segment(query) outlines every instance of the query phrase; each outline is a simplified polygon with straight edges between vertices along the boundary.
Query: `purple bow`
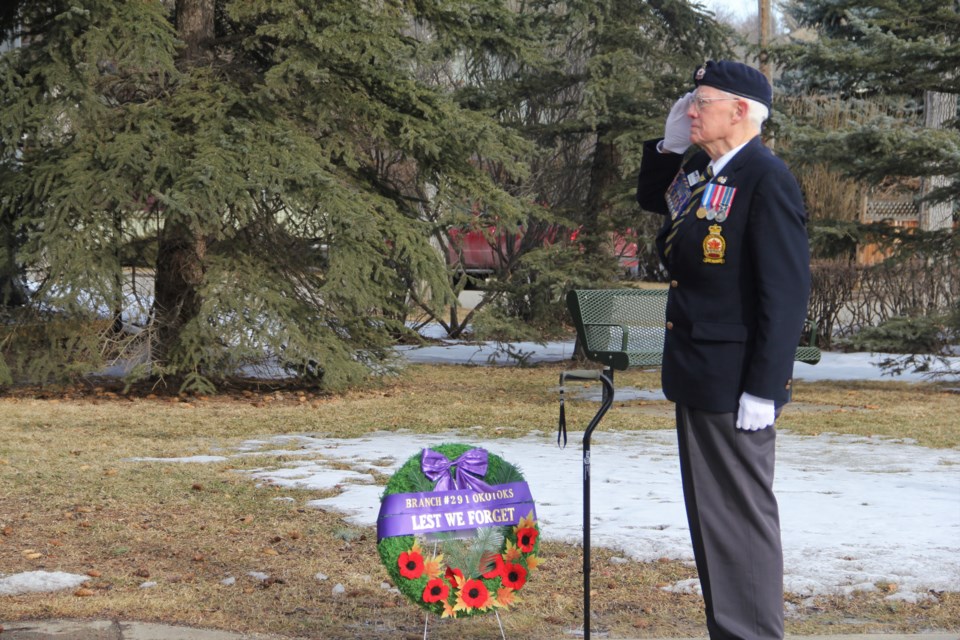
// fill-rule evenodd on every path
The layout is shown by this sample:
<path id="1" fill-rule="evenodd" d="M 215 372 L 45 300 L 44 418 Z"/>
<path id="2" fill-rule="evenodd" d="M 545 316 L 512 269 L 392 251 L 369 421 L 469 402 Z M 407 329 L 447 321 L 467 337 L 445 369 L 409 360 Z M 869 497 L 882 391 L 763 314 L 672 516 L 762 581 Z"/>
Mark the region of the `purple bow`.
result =
<path id="1" fill-rule="evenodd" d="M 475 448 L 467 451 L 455 460 L 452 461 L 442 454 L 425 447 L 422 454 L 421 469 L 427 478 L 436 482 L 435 491 L 463 489 L 469 488 L 475 491 L 490 491 L 491 487 L 481 480 L 487 471 L 488 455 L 485 449 Z M 454 478 L 453 466 L 457 468 L 456 478 Z"/>

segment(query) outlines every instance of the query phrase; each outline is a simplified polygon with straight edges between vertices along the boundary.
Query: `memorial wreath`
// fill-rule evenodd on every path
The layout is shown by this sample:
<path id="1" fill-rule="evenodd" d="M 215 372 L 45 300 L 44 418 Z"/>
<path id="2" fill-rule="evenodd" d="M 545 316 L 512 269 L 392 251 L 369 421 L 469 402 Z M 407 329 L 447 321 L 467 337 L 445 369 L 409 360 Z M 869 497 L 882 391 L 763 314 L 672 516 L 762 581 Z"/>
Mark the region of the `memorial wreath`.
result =
<path id="1" fill-rule="evenodd" d="M 539 533 L 533 500 L 521 473 L 516 467 L 483 449 L 460 444 L 446 444 L 423 450 L 406 461 L 390 479 L 382 496 L 378 524 L 378 553 L 396 588 L 415 604 L 442 617 L 461 618 L 515 605 L 518 601 L 516 594 L 525 587 L 528 577 L 542 562 L 538 557 Z"/>

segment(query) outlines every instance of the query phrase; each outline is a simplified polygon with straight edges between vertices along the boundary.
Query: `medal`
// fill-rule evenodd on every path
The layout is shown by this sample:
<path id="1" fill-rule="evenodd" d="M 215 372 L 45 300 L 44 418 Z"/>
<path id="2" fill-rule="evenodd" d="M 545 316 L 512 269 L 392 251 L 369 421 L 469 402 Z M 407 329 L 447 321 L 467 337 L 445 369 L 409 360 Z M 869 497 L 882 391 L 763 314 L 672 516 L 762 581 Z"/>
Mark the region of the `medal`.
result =
<path id="1" fill-rule="evenodd" d="M 703 261 L 710 264 L 722 264 L 725 262 L 724 258 L 726 242 L 722 235 L 722 228 L 717 224 L 709 226 L 709 233 L 704 239 L 702 244 L 704 256 Z"/>
<path id="2" fill-rule="evenodd" d="M 709 213 L 708 213 L 707 209 L 702 206 L 697 209 L 696 213 L 696 217 L 699 219 L 703 219 L 709 217 Z"/>
<path id="3" fill-rule="evenodd" d="M 727 219 L 737 188 L 718 184 L 711 184 L 705 189 L 701 204 L 706 210 L 706 219 L 721 222 Z"/>

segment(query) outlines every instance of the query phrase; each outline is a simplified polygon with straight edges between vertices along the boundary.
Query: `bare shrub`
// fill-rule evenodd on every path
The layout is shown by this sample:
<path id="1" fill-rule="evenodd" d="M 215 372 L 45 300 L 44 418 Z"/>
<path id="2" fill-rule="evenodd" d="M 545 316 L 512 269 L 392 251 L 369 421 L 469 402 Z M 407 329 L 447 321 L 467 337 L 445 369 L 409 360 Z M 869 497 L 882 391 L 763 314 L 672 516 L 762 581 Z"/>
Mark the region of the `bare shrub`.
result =
<path id="1" fill-rule="evenodd" d="M 847 260 L 817 260 L 812 265 L 812 288 L 808 314 L 811 320 L 817 323 L 821 348 L 829 349 L 837 338 L 849 338 L 865 328 L 878 326 L 895 318 L 924 318 L 946 314 L 957 305 L 960 298 L 960 262 L 941 257 L 937 258 L 914 254 L 907 257 L 891 259 L 872 266 L 862 266 Z"/>
<path id="2" fill-rule="evenodd" d="M 854 297 L 859 274 L 858 266 L 849 260 L 837 259 L 815 260 L 811 266 L 811 274 L 812 282 L 808 313 L 810 320 L 817 324 L 819 347 L 829 350 L 834 335 L 843 335 L 842 314 Z"/>

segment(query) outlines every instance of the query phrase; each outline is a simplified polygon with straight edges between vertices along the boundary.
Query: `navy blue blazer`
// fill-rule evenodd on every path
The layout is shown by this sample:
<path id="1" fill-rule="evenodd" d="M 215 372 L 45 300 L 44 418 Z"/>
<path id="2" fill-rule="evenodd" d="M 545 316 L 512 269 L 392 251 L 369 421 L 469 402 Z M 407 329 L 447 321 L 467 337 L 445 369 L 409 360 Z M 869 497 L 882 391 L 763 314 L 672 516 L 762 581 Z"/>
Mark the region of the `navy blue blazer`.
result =
<path id="1" fill-rule="evenodd" d="M 778 408 L 790 401 L 794 359 L 807 311 L 810 284 L 809 253 L 805 208 L 798 184 L 786 165 L 755 137 L 730 160 L 713 182 L 735 189 L 726 219 L 720 223 L 688 213 L 679 225 L 668 256 L 664 255 L 665 239 L 672 222 L 664 194 L 682 166 L 682 155 L 658 153 L 655 140 L 645 144 L 638 181 L 637 200 L 643 209 L 666 216 L 656 242 L 661 259 L 670 275 L 662 372 L 662 389 L 669 400 L 707 412 L 736 412 L 742 391 L 774 401 Z M 681 168 L 704 173 L 710 157 L 700 150 Z"/>

